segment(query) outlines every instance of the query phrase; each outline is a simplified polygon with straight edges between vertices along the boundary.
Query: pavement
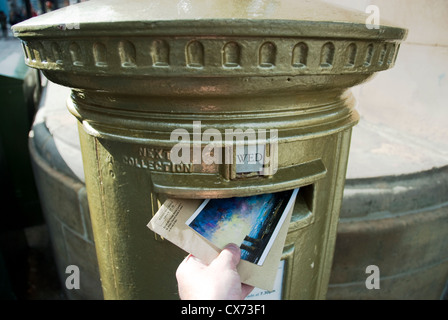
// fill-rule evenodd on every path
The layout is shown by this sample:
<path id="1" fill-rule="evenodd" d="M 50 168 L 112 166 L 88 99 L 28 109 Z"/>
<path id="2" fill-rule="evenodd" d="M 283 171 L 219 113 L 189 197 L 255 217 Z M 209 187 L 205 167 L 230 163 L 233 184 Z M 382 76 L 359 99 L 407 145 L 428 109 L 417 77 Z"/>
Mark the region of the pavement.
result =
<path id="1" fill-rule="evenodd" d="M 24 278 L 26 281 L 26 290 L 17 298 L 25 300 L 68 300 L 61 286 L 58 275 L 52 248 L 46 224 L 42 224 L 26 228 L 24 230 L 28 245 L 26 266 L 27 264 L 27 273 Z"/>
<path id="2" fill-rule="evenodd" d="M 403 43 L 400 47 L 396 64 L 392 69 L 379 73 L 369 82 L 357 87 L 352 90 L 358 101 L 357 109 L 361 117 L 359 124 L 353 130 L 351 148 L 347 172 L 347 179 L 369 178 L 401 175 L 427 171 L 433 168 L 439 168 L 448 165 L 448 109 L 446 103 L 448 99 L 448 65 L 447 61 L 448 47 L 425 46 L 412 43 Z"/>

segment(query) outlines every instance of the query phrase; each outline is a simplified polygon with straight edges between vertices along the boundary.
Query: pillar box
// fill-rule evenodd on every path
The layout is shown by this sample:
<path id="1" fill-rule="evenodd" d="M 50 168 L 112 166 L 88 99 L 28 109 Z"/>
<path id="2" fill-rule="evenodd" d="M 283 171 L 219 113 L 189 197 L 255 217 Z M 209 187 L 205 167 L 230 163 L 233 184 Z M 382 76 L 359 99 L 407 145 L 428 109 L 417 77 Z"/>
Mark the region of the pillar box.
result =
<path id="1" fill-rule="evenodd" d="M 27 66 L 39 69 L 52 81 L 73 89 L 67 106 L 78 122 L 89 203 L 103 291 L 105 299 L 172 299 L 178 297 L 175 270 L 185 255 L 183 251 L 153 233 L 145 226 L 166 198 L 200 199 L 245 196 L 282 191 L 300 187 L 282 256 L 280 289 L 282 299 L 324 299 L 328 284 L 350 145 L 351 129 L 359 120 L 349 88 L 368 80 L 374 73 L 392 68 L 406 31 L 389 25 L 369 25 L 368 14 L 350 11 L 318 1 L 209 1 L 202 0 L 130 1 L 86 1 L 30 19 L 13 27 L 14 35 L 22 40 Z M 248 156 L 254 145 L 264 160 L 256 166 L 237 156 Z M 189 153 L 172 153 L 180 138 L 192 147 Z M 235 139 L 225 140 L 225 133 L 239 131 L 246 135 L 242 142 Z M 173 131 L 182 134 L 173 139 Z"/>

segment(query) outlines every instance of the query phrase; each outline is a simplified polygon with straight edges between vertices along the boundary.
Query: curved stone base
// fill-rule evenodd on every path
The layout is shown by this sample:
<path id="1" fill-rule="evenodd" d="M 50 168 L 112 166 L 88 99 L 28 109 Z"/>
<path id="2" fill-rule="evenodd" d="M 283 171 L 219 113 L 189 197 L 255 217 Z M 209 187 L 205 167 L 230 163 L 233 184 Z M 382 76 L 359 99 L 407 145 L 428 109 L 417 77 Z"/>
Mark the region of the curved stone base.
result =
<path id="1" fill-rule="evenodd" d="M 72 117 L 65 108 L 65 100 L 69 91 L 63 90 L 54 95 L 49 90 L 59 90 L 59 87 L 54 87 L 50 83 L 44 92 L 44 104 L 40 109 L 34 122 L 29 141 L 29 147 L 34 174 L 44 215 L 49 231 L 61 285 L 69 299 L 99 299 L 103 298 L 90 220 L 86 190 L 83 182 L 73 173 L 64 157 L 67 157 L 68 147 L 60 148 L 64 143 L 61 139 L 61 132 L 65 133 L 65 138 L 69 140 L 67 126 L 76 131 L 76 127 L 69 121 L 63 121 Z M 70 275 L 64 272 L 69 265 L 75 265 L 79 267 L 80 273 L 80 289 L 67 289 L 65 285 L 66 278 Z M 82 167 L 80 150 L 75 148 L 77 154 L 70 160 L 78 163 Z M 53 135 L 49 130 L 52 122 L 58 123 L 58 129 L 53 131 Z M 46 103 L 47 93 L 52 97 L 51 103 Z"/>
<path id="2" fill-rule="evenodd" d="M 448 247 L 446 241 L 448 226 L 448 166 L 441 168 L 415 174 L 379 179 L 347 180 L 341 218 L 339 225 L 333 266 L 327 299 L 441 299 L 448 276 Z M 366 289 L 366 279 L 371 274 L 365 274 L 368 265 L 377 265 L 380 271 L 380 289 Z"/>

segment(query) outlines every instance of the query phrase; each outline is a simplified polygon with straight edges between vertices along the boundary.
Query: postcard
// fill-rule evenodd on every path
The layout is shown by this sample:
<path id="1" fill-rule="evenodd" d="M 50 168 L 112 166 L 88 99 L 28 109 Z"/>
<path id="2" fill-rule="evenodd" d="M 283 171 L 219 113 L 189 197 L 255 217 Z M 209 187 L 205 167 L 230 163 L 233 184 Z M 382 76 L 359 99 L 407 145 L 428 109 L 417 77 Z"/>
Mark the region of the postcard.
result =
<path id="1" fill-rule="evenodd" d="M 147 227 L 175 245 L 201 259 L 204 263 L 208 264 L 219 255 L 221 249 L 192 229 L 186 223 L 194 214 L 199 215 L 198 211 L 199 207 L 205 207 L 204 200 L 190 199 L 167 199 L 147 225 Z M 262 266 L 245 260 L 241 260 L 237 267 L 242 282 L 264 290 L 273 290 L 277 273 L 279 262 L 280 262 L 294 206 L 295 199 L 292 198 L 298 193 L 293 192 L 284 211 L 289 211 L 285 217 L 283 223 L 277 223 L 280 229 L 276 236 L 271 236 L 273 243 L 270 250 L 265 250 L 267 255 Z"/>
<path id="2" fill-rule="evenodd" d="M 235 243 L 241 248 L 241 259 L 259 265 L 263 264 L 276 237 L 296 197 L 298 189 L 281 192 L 257 195 L 246 197 L 239 197 L 220 199 L 206 199 L 186 222 L 186 224 L 217 247 L 221 249 L 225 247 L 228 243 Z"/>

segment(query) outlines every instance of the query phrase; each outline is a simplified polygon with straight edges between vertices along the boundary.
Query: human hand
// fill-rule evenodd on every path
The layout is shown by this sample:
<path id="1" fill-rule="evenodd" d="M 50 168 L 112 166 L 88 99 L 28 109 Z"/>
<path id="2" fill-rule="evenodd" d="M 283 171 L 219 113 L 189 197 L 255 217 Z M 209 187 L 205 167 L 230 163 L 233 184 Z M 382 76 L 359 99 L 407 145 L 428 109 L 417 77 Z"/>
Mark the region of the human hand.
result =
<path id="1" fill-rule="evenodd" d="M 221 252 L 217 258 L 207 265 L 191 254 L 187 256 L 179 266 L 176 272 L 176 276 L 178 283 L 180 298 L 184 300 L 243 300 L 253 289 L 253 287 L 242 283 L 236 268 L 240 260 L 240 248 L 234 244 L 228 244 Z"/>

